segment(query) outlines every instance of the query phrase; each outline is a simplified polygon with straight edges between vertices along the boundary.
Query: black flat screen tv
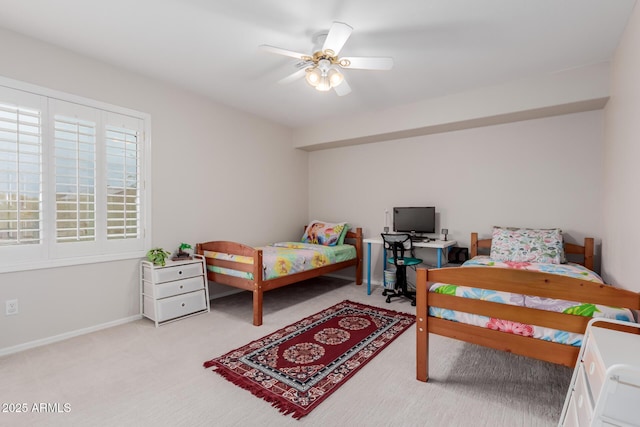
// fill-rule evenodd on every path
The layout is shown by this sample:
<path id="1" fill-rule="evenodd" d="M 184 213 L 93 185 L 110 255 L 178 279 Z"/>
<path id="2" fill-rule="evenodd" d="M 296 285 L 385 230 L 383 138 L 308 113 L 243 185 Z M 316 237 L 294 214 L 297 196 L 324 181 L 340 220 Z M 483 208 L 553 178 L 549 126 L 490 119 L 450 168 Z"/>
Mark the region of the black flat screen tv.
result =
<path id="1" fill-rule="evenodd" d="M 403 232 L 424 234 L 427 233 L 435 233 L 436 228 L 435 225 L 435 207 L 393 207 L 393 230 L 396 232 Z"/>

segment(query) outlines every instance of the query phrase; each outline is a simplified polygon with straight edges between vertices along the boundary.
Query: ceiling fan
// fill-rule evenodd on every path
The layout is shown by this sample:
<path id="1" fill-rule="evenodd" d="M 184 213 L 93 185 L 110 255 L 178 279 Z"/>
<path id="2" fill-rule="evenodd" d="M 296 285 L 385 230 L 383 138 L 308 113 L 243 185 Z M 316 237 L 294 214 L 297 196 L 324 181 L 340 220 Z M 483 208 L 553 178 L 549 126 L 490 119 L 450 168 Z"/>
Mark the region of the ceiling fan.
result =
<path id="1" fill-rule="evenodd" d="M 351 92 L 351 89 L 340 70 L 344 69 L 383 70 L 390 70 L 393 66 L 393 59 L 389 57 L 339 57 L 339 53 L 353 31 L 353 27 L 341 22 L 333 22 L 321 48 L 310 55 L 268 45 L 261 45 L 260 48 L 265 51 L 295 58 L 301 61 L 295 66 L 299 69 L 292 74 L 280 80 L 279 83 L 284 84 L 294 81 L 304 76 L 308 83 L 320 91 L 327 91 L 333 88 L 338 96 L 343 96 Z"/>

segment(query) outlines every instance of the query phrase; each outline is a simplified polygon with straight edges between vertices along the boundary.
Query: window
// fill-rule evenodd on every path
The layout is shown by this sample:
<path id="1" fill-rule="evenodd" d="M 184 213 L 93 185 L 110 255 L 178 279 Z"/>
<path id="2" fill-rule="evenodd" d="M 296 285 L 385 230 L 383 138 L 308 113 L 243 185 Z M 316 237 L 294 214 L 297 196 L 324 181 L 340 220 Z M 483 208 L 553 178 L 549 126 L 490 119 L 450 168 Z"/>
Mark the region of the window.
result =
<path id="1" fill-rule="evenodd" d="M 146 234 L 149 198 L 145 189 L 148 177 L 149 142 L 144 138 L 150 121 L 148 115 L 117 107 L 29 86 L 25 91 L 18 82 L 0 80 L 0 272 L 138 257 L 143 256 L 151 237 Z"/>

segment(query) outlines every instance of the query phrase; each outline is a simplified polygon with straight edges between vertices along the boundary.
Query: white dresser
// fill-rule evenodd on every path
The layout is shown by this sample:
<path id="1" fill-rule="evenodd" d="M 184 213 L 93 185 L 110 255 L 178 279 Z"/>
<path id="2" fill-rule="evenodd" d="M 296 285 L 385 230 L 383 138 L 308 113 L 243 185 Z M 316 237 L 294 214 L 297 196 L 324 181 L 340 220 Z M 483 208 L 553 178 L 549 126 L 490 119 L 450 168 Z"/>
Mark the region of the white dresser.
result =
<path id="1" fill-rule="evenodd" d="M 559 426 L 640 426 L 640 335 L 599 327 L 604 325 L 603 321 L 594 319 L 589 324 L 569 389 L 560 420 Z M 615 321 L 605 322 L 640 328 L 639 324 Z"/>
<path id="2" fill-rule="evenodd" d="M 204 257 L 195 254 L 193 260 L 177 261 L 167 261 L 165 266 L 159 266 L 147 261 L 141 261 L 140 272 L 141 310 L 142 315 L 154 321 L 156 326 L 198 314 L 204 313 L 210 310 L 208 289 L 206 277 L 206 268 Z"/>

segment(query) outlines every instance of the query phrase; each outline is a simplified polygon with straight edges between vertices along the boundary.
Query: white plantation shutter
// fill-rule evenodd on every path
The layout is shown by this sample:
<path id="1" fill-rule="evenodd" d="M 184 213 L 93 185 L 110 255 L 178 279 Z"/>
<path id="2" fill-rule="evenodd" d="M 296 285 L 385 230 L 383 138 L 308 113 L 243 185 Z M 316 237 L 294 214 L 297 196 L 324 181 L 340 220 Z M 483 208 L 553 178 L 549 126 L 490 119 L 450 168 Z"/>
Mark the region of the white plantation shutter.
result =
<path id="1" fill-rule="evenodd" d="M 0 246 L 13 245 L 39 244 L 41 240 L 42 216 L 42 163 L 41 112 L 35 109 L 27 108 L 15 104 L 3 103 L 0 99 Z"/>
<path id="2" fill-rule="evenodd" d="M 56 115 L 54 125 L 54 150 L 55 184 L 56 242 L 94 241 L 96 237 L 96 221 L 95 217 L 96 201 L 96 123 L 75 118 Z"/>
<path id="3" fill-rule="evenodd" d="M 142 257 L 149 246 L 150 237 L 147 232 L 149 196 L 145 188 L 149 173 L 148 142 L 145 137 L 149 125 L 148 115 L 39 88 L 43 94 L 37 95 L 31 85 L 26 92 L 6 87 L 7 79 L 0 78 L 0 272 L 118 259 Z M 18 87 L 20 82 L 8 81 Z"/>
<path id="4" fill-rule="evenodd" d="M 140 217 L 141 213 L 141 145 L 138 140 L 139 131 L 115 126 L 106 125 L 106 139 L 107 199 L 107 239 L 135 239 L 140 237 L 141 231 Z"/>

